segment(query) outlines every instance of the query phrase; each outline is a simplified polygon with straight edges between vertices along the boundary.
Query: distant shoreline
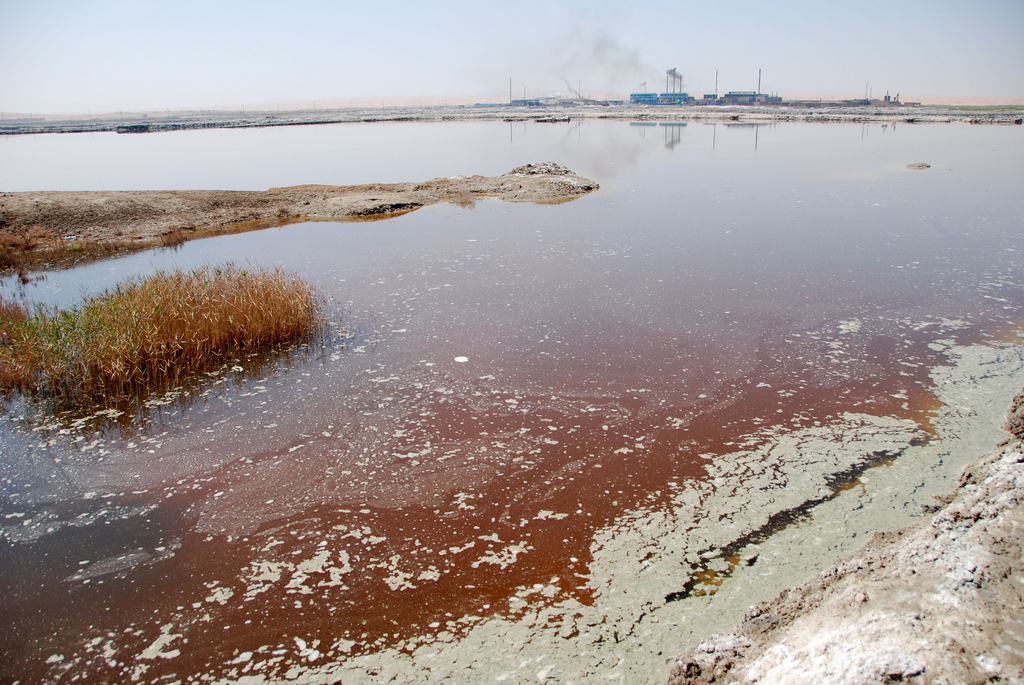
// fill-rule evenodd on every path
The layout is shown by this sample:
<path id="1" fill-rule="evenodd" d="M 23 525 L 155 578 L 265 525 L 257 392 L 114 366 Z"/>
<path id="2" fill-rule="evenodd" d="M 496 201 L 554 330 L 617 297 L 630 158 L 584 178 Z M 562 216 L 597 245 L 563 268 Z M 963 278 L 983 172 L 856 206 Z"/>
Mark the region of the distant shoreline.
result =
<path id="1" fill-rule="evenodd" d="M 717 121 L 770 122 L 783 121 L 869 123 L 954 123 L 1020 125 L 1024 122 L 1024 106 L 902 106 L 884 107 L 862 106 L 702 106 L 600 105 L 527 107 L 494 104 L 483 105 L 356 108 L 283 112 L 273 111 L 252 111 L 172 112 L 165 115 L 136 113 L 89 118 L 23 117 L 0 121 L 0 135 L 22 135 L 52 133 L 114 132 L 130 134 L 213 128 L 247 128 L 355 123 L 414 121 L 418 122 L 491 120 L 515 122 L 563 123 L 576 120 L 603 119 L 634 121 Z"/>

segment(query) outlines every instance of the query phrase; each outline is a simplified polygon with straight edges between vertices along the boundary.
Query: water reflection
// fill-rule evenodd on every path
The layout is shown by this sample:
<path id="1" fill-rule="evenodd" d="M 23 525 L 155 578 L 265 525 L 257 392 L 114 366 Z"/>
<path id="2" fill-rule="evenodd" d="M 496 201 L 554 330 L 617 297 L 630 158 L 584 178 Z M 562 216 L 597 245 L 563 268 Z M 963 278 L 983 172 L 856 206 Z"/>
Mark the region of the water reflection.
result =
<path id="1" fill-rule="evenodd" d="M 823 424 L 849 410 L 925 420 L 933 405 L 927 370 L 944 360 L 935 341 L 982 339 L 1021 325 L 1021 226 L 1013 202 L 1021 161 L 1021 135 L 1014 129 L 902 127 L 898 135 L 860 137 L 860 127 L 798 125 L 767 127 L 756 155 L 747 129 L 653 127 L 587 121 L 573 129 L 557 124 L 523 126 L 524 150 L 593 174 L 604 190 L 565 205 L 543 206 L 479 202 L 469 211 L 447 203 L 375 224 L 309 223 L 188 243 L 175 252 L 152 252 L 54 274 L 27 289 L 31 298 L 65 304 L 134 272 L 243 259 L 297 271 L 351 311 L 346 321 L 366 334 L 343 352 L 248 374 L 204 398 L 124 435 L 47 427 L 15 402 L 2 417 L 2 483 L 5 676 L 38 679 L 101 674 L 112 679 L 191 673 L 227 674 L 245 652 L 281 653 L 274 670 L 394 645 L 409 650 L 495 613 L 514 615 L 530 599 L 590 601 L 586 571 L 594 532 L 630 508 L 663 502 L 670 484 L 699 476 L 703 462 L 792 428 Z M 474 141 L 476 124 L 438 127 L 440 139 Z M 927 174 L 904 169 L 919 158 L 934 163 Z M 443 160 L 448 168 L 475 158 L 471 151 Z"/>
<path id="2" fill-rule="evenodd" d="M 659 125 L 664 128 L 665 138 L 665 147 L 672 150 L 676 145 L 680 143 L 683 129 L 687 124 L 684 122 L 663 122 Z"/>

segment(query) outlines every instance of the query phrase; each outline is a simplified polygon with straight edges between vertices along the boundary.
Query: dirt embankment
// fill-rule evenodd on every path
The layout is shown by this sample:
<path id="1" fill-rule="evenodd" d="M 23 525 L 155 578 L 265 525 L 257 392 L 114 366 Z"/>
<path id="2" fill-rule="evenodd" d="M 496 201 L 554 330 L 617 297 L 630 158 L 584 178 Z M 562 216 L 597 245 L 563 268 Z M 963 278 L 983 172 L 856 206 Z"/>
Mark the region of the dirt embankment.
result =
<path id="1" fill-rule="evenodd" d="M 716 683 L 878 683 L 893 682 L 948 683 L 1024 682 L 1024 441 L 1024 391 L 1014 398 L 1007 427 L 1014 437 L 998 449 L 965 469 L 955 492 L 936 506 L 939 513 L 917 525 L 891 534 L 879 534 L 854 557 L 772 601 L 755 605 L 732 633 L 713 636 L 677 658 L 669 685 Z"/>
<path id="2" fill-rule="evenodd" d="M 44 262 L 73 260 L 89 255 L 179 243 L 185 240 L 305 220 L 345 220 L 388 217 L 439 202 L 449 201 L 467 205 L 482 197 L 496 197 L 506 201 L 554 203 L 573 199 L 598 188 L 598 184 L 552 162 L 521 166 L 502 176 L 455 176 L 418 183 L 376 184 L 353 186 L 306 185 L 258 191 L 109 191 L 0 193 L 0 270 L 38 265 Z"/>

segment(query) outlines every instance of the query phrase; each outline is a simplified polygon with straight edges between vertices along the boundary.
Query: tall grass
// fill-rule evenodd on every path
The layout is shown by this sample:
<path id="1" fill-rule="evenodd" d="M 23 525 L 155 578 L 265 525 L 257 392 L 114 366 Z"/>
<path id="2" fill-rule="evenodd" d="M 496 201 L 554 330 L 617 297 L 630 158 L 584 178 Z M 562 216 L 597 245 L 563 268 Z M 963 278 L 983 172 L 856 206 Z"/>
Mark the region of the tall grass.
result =
<path id="1" fill-rule="evenodd" d="M 0 301 L 0 384 L 6 392 L 15 389 L 44 393 L 63 403 L 79 404 L 97 400 L 121 400 L 146 394 L 154 389 L 183 382 L 225 358 L 278 344 L 310 339 L 322 335 L 326 324 L 324 298 L 311 286 L 279 269 L 245 268 L 229 266 L 157 273 L 148 277 L 131 279 L 68 310 L 40 308 L 31 313 L 19 305 Z"/>
<path id="2" fill-rule="evenodd" d="M 0 295 L 0 388 L 5 390 L 24 385 L 26 378 L 30 375 L 19 355 L 15 351 L 21 344 L 21 340 L 29 318 L 29 311 L 22 304 L 7 301 Z"/>

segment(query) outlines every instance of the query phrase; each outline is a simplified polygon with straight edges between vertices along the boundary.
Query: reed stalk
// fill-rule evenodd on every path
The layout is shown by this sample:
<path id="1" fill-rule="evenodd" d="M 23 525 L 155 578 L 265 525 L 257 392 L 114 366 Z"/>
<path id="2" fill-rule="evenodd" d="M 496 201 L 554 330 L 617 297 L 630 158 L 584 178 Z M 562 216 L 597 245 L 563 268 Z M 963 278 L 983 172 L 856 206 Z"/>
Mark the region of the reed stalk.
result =
<path id="1" fill-rule="evenodd" d="M 221 267 L 206 267 L 190 271 L 158 272 L 150 276 L 130 279 L 67 310 L 40 307 L 31 313 L 18 304 L 0 300 L 0 388 L 46 394 L 63 403 L 79 404 L 99 400 L 121 400 L 146 394 L 159 387 L 181 383 L 226 358 L 280 344 L 307 340 L 322 335 L 326 324 L 324 299 L 314 288 L 280 269 L 242 268 L 231 264 Z"/>

